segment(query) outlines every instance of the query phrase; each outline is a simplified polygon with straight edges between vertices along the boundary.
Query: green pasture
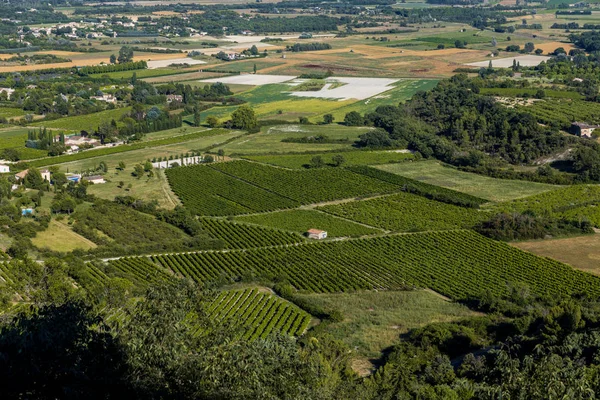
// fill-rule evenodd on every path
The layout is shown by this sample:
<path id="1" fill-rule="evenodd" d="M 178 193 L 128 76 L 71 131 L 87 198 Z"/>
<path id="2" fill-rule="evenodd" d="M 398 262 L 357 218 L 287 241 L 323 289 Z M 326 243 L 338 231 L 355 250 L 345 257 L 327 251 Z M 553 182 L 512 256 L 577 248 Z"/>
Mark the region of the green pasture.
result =
<path id="1" fill-rule="evenodd" d="M 345 158 L 343 165 L 371 165 L 393 163 L 406 161 L 415 159 L 413 154 L 393 151 L 348 151 L 346 152 L 333 152 L 306 154 L 271 155 L 255 156 L 246 156 L 247 159 L 288 168 L 302 168 L 308 166 L 314 157 L 320 156 L 325 164 L 333 164 L 332 158 L 337 155 L 341 155 Z"/>
<path id="2" fill-rule="evenodd" d="M 477 315 L 465 306 L 445 300 L 435 293 L 423 290 L 415 291 L 367 291 L 351 293 L 323 294 L 303 294 L 298 296 L 316 305 L 328 309 L 339 310 L 343 316 L 343 321 L 327 324 L 324 328 L 325 332 L 331 334 L 335 339 L 343 341 L 361 356 L 366 357 L 380 357 L 382 351 L 395 343 L 399 335 L 432 322 L 448 322 Z"/>
<path id="3" fill-rule="evenodd" d="M 406 163 L 377 166 L 379 169 L 438 186 L 444 187 L 493 201 L 506 201 L 529 196 L 558 188 L 560 186 L 524 181 L 498 179 L 461 171 L 444 165 L 437 161 L 425 161 L 421 162 Z"/>
<path id="4" fill-rule="evenodd" d="M 102 123 L 109 122 L 113 119 L 117 121 L 125 114 L 131 110 L 131 107 L 126 107 L 103 111 L 96 113 L 62 118 L 50 121 L 45 121 L 32 124 L 34 126 L 68 130 L 71 131 L 79 131 L 83 130 L 88 131 L 95 131 Z"/>
<path id="5" fill-rule="evenodd" d="M 296 232 L 303 234 L 309 229 L 317 229 L 326 230 L 329 238 L 330 237 L 359 236 L 383 232 L 381 230 L 375 229 L 321 212 L 313 210 L 291 210 L 237 217 L 234 219 L 243 222 L 261 225 Z"/>
<path id="6" fill-rule="evenodd" d="M 28 129 L 19 127 L 10 127 L 8 128 L 0 129 L 0 150 L 5 149 L 14 149 L 18 151 L 20 159 L 26 160 L 44 157 L 47 156 L 47 151 L 34 149 L 25 147 L 25 143 L 27 139 L 27 135 Z"/>
<path id="7" fill-rule="evenodd" d="M 146 78 L 180 74 L 187 73 L 193 71 L 189 68 L 184 69 L 168 68 L 158 68 L 156 69 L 143 69 L 137 70 L 121 71 L 106 73 L 93 74 L 91 77 L 96 78 L 101 78 L 107 76 L 112 79 L 128 79 L 132 77 L 135 72 L 137 78 Z M 193 69 L 197 70 L 198 68 Z"/>
<path id="8" fill-rule="evenodd" d="M 352 149 L 353 142 L 357 140 L 360 135 L 369 131 L 372 128 L 366 127 L 348 127 L 340 125 L 277 125 L 270 127 L 263 127 L 260 133 L 245 135 L 229 143 L 223 147 L 227 155 L 248 155 L 294 153 L 305 152 L 314 152 L 348 150 Z M 317 135 L 325 135 L 330 139 L 348 139 L 348 142 L 336 143 L 317 144 L 311 143 L 299 143 L 281 142 L 286 138 L 302 138 L 308 136 L 315 136 Z"/>
<path id="9" fill-rule="evenodd" d="M 0 107 L 0 118 L 4 118 L 9 119 L 13 118 L 20 117 L 26 114 L 27 113 L 23 110 L 19 108 L 4 107 Z"/>

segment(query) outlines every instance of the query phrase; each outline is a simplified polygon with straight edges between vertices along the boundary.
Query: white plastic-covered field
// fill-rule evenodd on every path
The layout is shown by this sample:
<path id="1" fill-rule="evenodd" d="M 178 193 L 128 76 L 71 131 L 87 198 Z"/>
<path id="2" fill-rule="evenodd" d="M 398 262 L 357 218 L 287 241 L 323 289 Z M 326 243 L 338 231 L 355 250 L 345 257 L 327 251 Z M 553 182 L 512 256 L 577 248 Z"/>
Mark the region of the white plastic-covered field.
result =
<path id="1" fill-rule="evenodd" d="M 253 85 L 253 86 L 260 85 L 273 84 L 286 82 L 296 78 L 295 76 L 281 75 L 271 75 L 249 74 L 245 74 L 241 75 L 235 75 L 231 76 L 207 79 L 201 82 L 220 82 L 224 84 L 230 84 Z"/>
<path id="2" fill-rule="evenodd" d="M 196 60 L 187 57 L 185 58 L 177 58 L 160 60 L 148 61 L 148 69 L 153 69 L 167 67 L 172 64 L 186 64 L 191 65 L 206 64 L 206 61 Z"/>
<path id="3" fill-rule="evenodd" d="M 344 100 L 353 99 L 362 100 L 372 97 L 389 90 L 393 88 L 393 84 L 399 79 L 375 78 L 336 77 L 327 78 L 327 83 L 320 91 L 299 91 L 290 93 L 292 96 Z"/>
<path id="4" fill-rule="evenodd" d="M 513 62 L 516 62 L 520 64 L 520 66 L 525 66 L 530 67 L 539 65 L 542 61 L 546 61 L 551 58 L 547 56 L 527 55 L 521 56 L 497 59 L 491 58 L 485 61 L 469 63 L 464 65 L 479 67 L 488 67 L 491 60 L 492 62 L 492 67 L 499 68 L 508 68 L 513 66 Z"/>

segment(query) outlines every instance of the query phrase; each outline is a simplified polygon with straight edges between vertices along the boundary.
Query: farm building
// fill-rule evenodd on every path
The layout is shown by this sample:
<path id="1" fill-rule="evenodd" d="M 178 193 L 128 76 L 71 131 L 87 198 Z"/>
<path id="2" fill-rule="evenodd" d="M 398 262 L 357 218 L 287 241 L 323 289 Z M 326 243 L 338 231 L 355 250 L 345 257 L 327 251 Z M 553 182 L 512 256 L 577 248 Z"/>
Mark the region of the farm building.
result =
<path id="1" fill-rule="evenodd" d="M 95 176 L 91 176 L 83 177 L 82 179 L 87 182 L 93 184 L 101 184 L 106 182 L 103 177 L 104 176 L 98 175 L 93 175 Z"/>
<path id="2" fill-rule="evenodd" d="M 323 230 L 315 229 L 309 229 L 307 232 L 307 234 L 308 238 L 312 239 L 316 239 L 319 240 L 327 238 L 327 232 Z"/>
<path id="3" fill-rule="evenodd" d="M 22 180 L 26 177 L 29 172 L 29 170 L 28 169 L 15 174 L 15 178 L 18 182 Z M 50 182 L 51 178 L 51 174 L 49 170 L 45 169 L 39 171 L 41 175 L 44 180 Z"/>
<path id="4" fill-rule="evenodd" d="M 181 95 L 175 95 L 171 94 L 166 96 L 167 103 L 177 102 L 179 103 L 183 102 L 183 96 Z"/>
<path id="5" fill-rule="evenodd" d="M 10 172 L 10 167 L 7 165 L 0 165 L 0 173 L 6 173 Z"/>
<path id="6" fill-rule="evenodd" d="M 86 145 L 91 147 L 99 145 L 100 143 L 98 140 L 79 135 L 73 135 L 65 138 L 65 142 L 64 143 L 67 148 L 77 146 L 77 147 L 81 147 L 82 145 Z"/>
<path id="7" fill-rule="evenodd" d="M 600 128 L 600 125 L 590 125 L 586 123 L 577 122 L 573 122 L 571 126 L 571 132 L 576 135 L 583 137 L 591 138 L 594 131 L 596 129 Z"/>

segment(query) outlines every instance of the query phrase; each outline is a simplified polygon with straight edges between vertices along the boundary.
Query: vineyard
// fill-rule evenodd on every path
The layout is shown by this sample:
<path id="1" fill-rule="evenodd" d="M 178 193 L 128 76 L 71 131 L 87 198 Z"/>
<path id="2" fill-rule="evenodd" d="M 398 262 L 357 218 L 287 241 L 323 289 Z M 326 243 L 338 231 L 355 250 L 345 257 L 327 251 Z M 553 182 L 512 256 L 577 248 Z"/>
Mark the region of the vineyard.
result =
<path id="1" fill-rule="evenodd" d="M 335 215 L 353 220 L 358 222 L 396 232 L 412 232 L 430 230 L 441 230 L 461 228 L 471 228 L 477 223 L 489 217 L 488 213 L 470 208 L 460 207 L 431 200 L 408 193 L 397 194 L 374 199 L 325 206 L 318 209 Z"/>
<path id="2" fill-rule="evenodd" d="M 284 334 L 296 336 L 301 335 L 307 327 L 310 321 L 310 315 L 290 303 L 271 294 L 261 292 L 257 289 L 247 289 L 221 292 L 208 308 L 208 317 L 217 323 L 232 323 L 243 328 L 243 339 L 253 340 L 267 337 L 270 333 L 278 331 Z"/>
<path id="3" fill-rule="evenodd" d="M 521 212 L 528 211 L 532 211 L 539 215 L 544 215 L 578 220 L 584 218 L 588 219 L 595 227 L 600 227 L 600 187 L 596 185 L 575 185 L 504 203 L 499 204 L 493 207 L 494 211 L 505 212 L 511 212 L 516 211 Z"/>
<path id="4" fill-rule="evenodd" d="M 234 215 L 294 208 L 300 205 L 379 193 L 387 193 L 399 190 L 397 186 L 370 177 L 360 176 L 344 169 L 329 168 L 300 171 L 271 167 L 245 161 L 234 161 L 207 166 L 203 165 L 175 168 L 166 170 L 167 177 L 172 188 L 187 208 L 199 215 L 217 216 Z"/>
<path id="5" fill-rule="evenodd" d="M 126 257 L 115 260 L 111 260 L 106 267 L 105 271 L 107 275 L 125 278 L 129 280 L 139 287 L 143 287 L 149 284 L 155 284 L 160 283 L 168 279 L 169 275 L 152 263 L 146 258 Z"/>
<path id="6" fill-rule="evenodd" d="M 202 165 L 167 169 L 166 174 L 172 189 L 190 211 L 200 215 L 223 216 L 297 207 L 299 204 L 293 200 L 281 196 L 222 173 L 208 166 Z"/>
<path id="7" fill-rule="evenodd" d="M 573 120 L 586 122 L 592 124 L 596 124 L 600 123 L 600 105 L 593 102 L 574 100 L 545 100 L 543 101 L 536 101 L 532 104 L 527 106 L 517 106 L 522 111 L 527 112 L 535 116 L 540 123 L 547 124 L 557 123 L 564 129 L 569 128 Z"/>
<path id="8" fill-rule="evenodd" d="M 264 214 L 236 217 L 236 220 L 256 224 L 303 233 L 312 228 L 316 228 L 328 231 L 328 237 L 360 236 L 383 232 L 379 230 L 371 228 L 321 212 L 313 210 L 289 210 Z"/>
<path id="9" fill-rule="evenodd" d="M 246 248 L 287 245 L 301 242 L 305 240 L 302 236 L 290 232 L 245 224 L 226 221 L 222 220 L 204 218 L 200 220 L 206 232 L 213 238 L 222 240 L 227 248 L 241 249 Z"/>
<path id="10" fill-rule="evenodd" d="M 338 168 L 322 168 L 307 170 L 289 170 L 261 165 L 244 161 L 216 164 L 214 168 L 263 188 L 267 188 L 281 195 L 294 200 L 303 204 L 307 204 L 328 201 L 372 194 L 393 192 L 399 189 L 394 185 L 377 180 L 369 177 L 359 176 L 347 170 Z"/>
<path id="11" fill-rule="evenodd" d="M 245 156 L 244 158 L 278 166 L 298 169 L 310 164 L 312 158 L 319 155 L 325 163 L 333 163 L 333 157 L 337 155 L 342 155 L 345 161 L 343 165 L 372 165 L 406 161 L 415 159 L 413 153 L 404 153 L 388 151 L 359 151 L 333 152 L 329 152 L 313 154 L 295 154 L 273 155 Z"/>
<path id="12" fill-rule="evenodd" d="M 223 279 L 235 280 L 245 276 L 256 276 L 274 281 L 286 279 L 299 290 L 319 293 L 352 291 L 364 289 L 399 289 L 413 286 L 429 288 L 457 300 L 466 299 L 487 292 L 497 295 L 507 295 L 510 284 L 519 283 L 527 284 L 533 293 L 541 295 L 551 295 L 584 293 L 594 297 L 600 294 L 600 278 L 574 270 L 567 265 L 549 259 L 541 258 L 499 242 L 488 239 L 471 231 L 445 231 L 309 244 L 280 248 L 251 249 L 240 251 L 214 252 L 151 256 L 151 261 L 177 274 L 202 282 Z M 139 263 L 142 269 L 151 267 L 146 258 L 128 259 L 129 264 Z"/>

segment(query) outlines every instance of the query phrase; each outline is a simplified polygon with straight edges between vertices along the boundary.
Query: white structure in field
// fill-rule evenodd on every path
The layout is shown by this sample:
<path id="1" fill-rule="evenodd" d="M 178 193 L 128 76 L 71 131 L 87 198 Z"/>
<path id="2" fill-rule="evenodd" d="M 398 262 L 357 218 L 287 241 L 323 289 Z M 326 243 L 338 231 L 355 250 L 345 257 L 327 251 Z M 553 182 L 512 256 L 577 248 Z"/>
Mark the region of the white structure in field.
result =
<path id="1" fill-rule="evenodd" d="M 0 173 L 6 173 L 10 172 L 10 167 L 7 165 L 0 165 Z"/>
<path id="2" fill-rule="evenodd" d="M 99 175 L 93 175 L 95 176 L 90 176 L 84 177 L 81 179 L 92 184 L 101 184 L 106 182 L 103 176 Z"/>
<path id="3" fill-rule="evenodd" d="M 315 229 L 309 229 L 307 232 L 307 234 L 308 238 L 313 239 L 321 240 L 327 238 L 327 232 L 323 230 Z"/>
<path id="4" fill-rule="evenodd" d="M 176 166 L 185 166 L 199 164 L 203 162 L 203 156 L 195 156 L 191 157 L 177 158 L 172 160 L 168 160 L 157 162 L 152 163 L 153 168 L 160 169 L 170 168 L 176 164 Z"/>

